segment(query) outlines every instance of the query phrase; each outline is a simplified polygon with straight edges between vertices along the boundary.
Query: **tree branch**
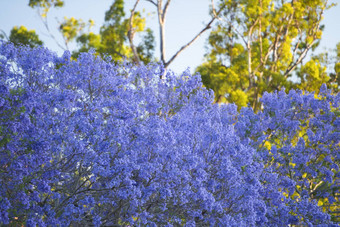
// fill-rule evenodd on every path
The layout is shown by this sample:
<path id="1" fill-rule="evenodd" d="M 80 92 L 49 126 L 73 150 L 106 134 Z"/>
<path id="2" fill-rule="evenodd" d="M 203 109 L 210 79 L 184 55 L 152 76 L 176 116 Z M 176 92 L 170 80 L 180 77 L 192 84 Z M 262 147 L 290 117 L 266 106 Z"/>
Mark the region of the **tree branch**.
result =
<path id="1" fill-rule="evenodd" d="M 135 34 L 133 27 L 133 23 L 132 23 L 135 10 L 139 2 L 139 0 L 136 0 L 136 2 L 132 10 L 131 9 L 131 14 L 129 20 L 129 24 L 128 37 L 130 45 L 131 48 L 134 56 L 134 62 L 138 65 L 140 65 L 140 59 L 137 52 L 136 48 L 133 43 L 134 34 Z"/>
<path id="2" fill-rule="evenodd" d="M 296 68 L 298 64 L 302 62 L 302 61 L 307 55 L 307 53 L 312 47 L 315 43 L 317 39 L 316 36 L 317 31 L 321 30 L 320 29 L 320 23 L 322 19 L 322 16 L 324 12 L 324 10 L 321 10 L 319 19 L 317 21 L 316 26 L 312 29 L 313 31 L 313 41 L 308 45 L 307 46 L 303 51 L 300 56 L 295 62 L 293 61 L 292 61 L 287 69 L 284 74 L 284 77 L 286 77 Z M 326 3 L 327 5 L 327 0 Z M 296 48 L 298 47 L 297 45 Z"/>
<path id="3" fill-rule="evenodd" d="M 153 5 L 157 7 L 157 3 L 156 3 L 152 0 L 144 0 L 151 3 L 153 4 Z"/>
<path id="4" fill-rule="evenodd" d="M 65 47 L 64 47 L 60 44 L 56 38 L 52 33 L 49 28 L 49 26 L 47 20 L 47 14 L 45 19 L 44 19 L 41 14 L 39 8 L 38 10 L 38 14 L 41 20 L 47 31 L 49 35 L 56 43 L 63 51 L 68 50 L 67 44 L 65 42 Z"/>
<path id="5" fill-rule="evenodd" d="M 163 10 L 162 9 L 162 0 L 158 0 L 157 5 L 158 19 L 159 23 L 160 35 L 160 45 L 161 61 L 164 65 L 165 63 L 165 15 Z M 168 2 L 165 4 L 169 4 L 169 0 Z"/>
<path id="6" fill-rule="evenodd" d="M 197 39 L 207 30 L 211 28 L 211 24 L 214 22 L 217 17 L 225 7 L 225 5 L 222 7 L 221 7 L 217 13 L 214 13 L 214 16 L 204 28 L 190 41 L 179 49 L 170 59 L 170 60 L 165 63 L 164 66 L 166 68 L 170 65 L 175 58 L 185 49 L 188 47 Z"/>
<path id="7" fill-rule="evenodd" d="M 238 36 L 239 34 L 239 38 L 240 36 L 245 45 L 247 45 L 247 42 L 244 37 L 233 24 L 229 21 L 225 20 L 218 16 L 219 13 L 216 13 L 216 10 L 214 6 L 214 0 L 210 1 L 212 2 L 212 9 L 214 16 L 215 17 L 219 20 L 222 21 L 226 21 L 224 22 L 228 23 L 229 26 L 234 29 L 234 30 L 237 34 Z M 225 6 L 224 4 L 224 6 L 223 9 Z"/>
<path id="8" fill-rule="evenodd" d="M 284 75 L 284 77 L 287 77 L 296 67 L 307 55 L 307 53 L 311 47 L 312 47 L 315 42 L 315 40 L 313 40 L 313 42 L 305 48 L 303 52 L 301 54 L 299 58 L 294 62 L 292 62 L 285 72 Z"/>
<path id="9" fill-rule="evenodd" d="M 254 27 L 255 27 L 259 19 L 258 17 L 253 23 L 250 28 L 248 34 L 247 46 L 248 54 L 248 66 L 249 80 L 250 84 L 249 85 L 251 88 L 252 84 L 252 77 L 254 77 L 254 74 L 252 72 L 252 56 L 251 41 Z"/>
<path id="10" fill-rule="evenodd" d="M 168 0 L 165 5 L 163 9 L 163 13 L 162 16 L 163 22 L 165 20 L 165 16 L 167 12 L 169 5 L 171 1 L 172 0 Z"/>

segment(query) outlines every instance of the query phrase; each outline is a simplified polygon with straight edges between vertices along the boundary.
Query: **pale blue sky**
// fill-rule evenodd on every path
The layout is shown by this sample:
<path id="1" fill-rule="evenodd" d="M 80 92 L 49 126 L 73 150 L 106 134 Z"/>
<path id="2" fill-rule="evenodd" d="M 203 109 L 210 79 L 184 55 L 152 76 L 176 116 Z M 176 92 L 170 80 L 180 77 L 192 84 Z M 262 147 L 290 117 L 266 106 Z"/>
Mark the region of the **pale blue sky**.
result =
<path id="1" fill-rule="evenodd" d="M 166 57 L 168 59 L 183 45 L 187 42 L 203 28 L 204 24 L 210 20 L 208 13 L 209 9 L 210 0 L 172 0 L 168 12 L 166 24 Z M 28 0 L 0 0 L 0 28 L 8 34 L 12 27 L 23 25 L 30 29 L 35 29 L 47 47 L 61 54 L 63 52 L 48 35 L 36 11 L 28 7 Z M 48 17 L 51 30 L 60 41 L 62 40 L 60 35 L 57 31 L 57 26 L 56 17 L 61 21 L 64 16 L 70 17 L 81 18 L 85 21 L 91 18 L 95 21 L 96 27 L 92 30 L 97 32 L 103 21 L 105 12 L 114 0 L 65 0 L 65 6 L 60 9 L 51 9 Z M 189 66 L 192 72 L 203 60 L 205 52 L 205 47 L 208 31 L 203 36 L 198 39 L 194 44 L 181 53 L 169 67 L 179 74 Z M 318 51 L 322 51 L 326 48 L 328 49 L 335 48 L 336 43 L 340 42 L 340 5 L 326 11 L 323 23 L 326 25 L 321 44 L 318 48 Z M 158 44 L 158 27 L 156 13 L 147 18 L 147 25 L 153 29 Z M 154 6 L 145 1 L 141 0 L 138 9 L 141 10 L 145 8 L 146 12 L 155 12 Z M 133 0 L 125 0 L 127 10 L 131 8 L 135 1 Z M 158 45 L 155 53 L 159 56 Z M 339 2 L 337 0 L 332 2 Z"/>

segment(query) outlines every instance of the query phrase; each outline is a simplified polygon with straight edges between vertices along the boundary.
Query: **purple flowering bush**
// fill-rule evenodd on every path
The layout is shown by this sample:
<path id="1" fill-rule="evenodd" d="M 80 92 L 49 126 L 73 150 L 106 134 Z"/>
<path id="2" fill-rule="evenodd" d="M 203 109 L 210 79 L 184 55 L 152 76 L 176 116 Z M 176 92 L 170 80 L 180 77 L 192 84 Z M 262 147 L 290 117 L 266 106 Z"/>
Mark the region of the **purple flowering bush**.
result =
<path id="1" fill-rule="evenodd" d="M 330 215 L 317 204 L 320 200 L 328 204 L 337 204 L 336 195 L 340 191 L 336 181 L 339 177 L 339 95 L 334 96 L 325 87 L 320 97 L 315 98 L 313 94 L 292 93 L 266 94 L 263 98 L 264 110 L 257 114 L 247 107 L 238 113 L 235 105 L 213 105 L 213 93 L 203 88 L 199 75 L 193 76 L 188 72 L 176 75 L 156 64 L 137 67 L 126 63 L 116 64 L 109 59 L 101 59 L 91 52 L 81 54 L 77 60 L 72 60 L 68 51 L 60 57 L 44 48 L 17 47 L 7 43 L 1 43 L 0 51 L 0 224 L 23 224 L 29 226 L 65 226 L 69 225 L 138 226 L 281 226 L 290 224 L 331 225 Z"/>

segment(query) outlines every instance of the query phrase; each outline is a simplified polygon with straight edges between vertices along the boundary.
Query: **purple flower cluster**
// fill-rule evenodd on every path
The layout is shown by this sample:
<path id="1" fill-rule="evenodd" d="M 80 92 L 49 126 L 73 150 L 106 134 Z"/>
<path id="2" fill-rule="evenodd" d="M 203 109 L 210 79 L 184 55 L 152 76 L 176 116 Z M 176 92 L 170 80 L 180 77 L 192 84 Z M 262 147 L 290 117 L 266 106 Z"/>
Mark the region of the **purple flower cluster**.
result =
<path id="1" fill-rule="evenodd" d="M 7 43 L 1 43 L 0 51 L 0 224 L 24 224 L 28 226 L 61 226 L 74 225 L 115 226 L 119 225 L 148 226 L 281 226 L 290 224 L 331 225 L 330 216 L 317 206 L 317 200 L 327 198 L 330 203 L 338 202 L 334 196 L 340 190 L 334 182 L 339 178 L 339 96 L 334 96 L 325 87 L 319 99 L 312 94 L 292 93 L 265 94 L 263 98 L 263 111 L 256 114 L 250 109 L 244 109 L 239 113 L 234 105 L 213 105 L 213 93 L 203 88 L 199 75 L 192 76 L 188 71 L 179 76 L 167 71 L 164 79 L 160 79 L 165 73 L 161 65 L 153 64 L 137 67 L 127 63 L 115 64 L 109 59 L 103 60 L 90 52 L 81 54 L 77 60 L 72 60 L 68 51 L 60 57 L 44 48 L 17 47 Z"/>
<path id="2" fill-rule="evenodd" d="M 316 204 L 321 202 L 324 210 L 330 212 L 339 211 L 340 203 L 340 173 L 339 169 L 340 161 L 340 94 L 332 95 L 331 91 L 327 89 L 326 85 L 322 85 L 319 95 L 291 90 L 287 95 L 284 90 L 271 94 L 265 93 L 262 98 L 263 107 L 261 112 L 256 114 L 249 108 L 242 109 L 235 122 L 236 131 L 243 143 L 256 149 L 265 167 L 261 179 L 265 188 L 265 195 L 270 195 L 269 189 L 273 186 L 274 192 L 283 192 L 286 198 L 290 199 L 290 212 L 294 212 L 297 222 L 310 225 L 316 223 L 305 218 L 314 216 L 323 221 L 315 222 L 320 224 L 327 220 L 327 215 L 314 213 L 318 210 Z M 340 221 L 339 212 L 333 216 L 335 221 Z M 275 180 L 268 180 L 268 176 L 275 177 Z M 284 213 L 275 219 L 282 219 Z M 269 184 L 274 181 L 274 186 Z"/>

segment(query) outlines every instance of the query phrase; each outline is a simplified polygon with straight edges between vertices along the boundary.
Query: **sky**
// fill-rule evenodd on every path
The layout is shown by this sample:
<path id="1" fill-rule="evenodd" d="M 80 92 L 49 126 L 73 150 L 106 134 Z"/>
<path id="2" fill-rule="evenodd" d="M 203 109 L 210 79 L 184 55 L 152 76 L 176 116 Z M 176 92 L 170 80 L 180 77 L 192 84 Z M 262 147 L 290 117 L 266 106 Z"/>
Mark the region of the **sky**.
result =
<path id="1" fill-rule="evenodd" d="M 166 60 L 170 58 L 181 47 L 193 38 L 205 25 L 210 20 L 209 11 L 210 0 L 172 0 L 168 10 L 166 21 Z M 23 25 L 29 29 L 35 30 L 46 46 L 60 55 L 64 52 L 48 34 L 36 10 L 28 7 L 28 0 L 0 0 L 0 27 L 8 36 L 13 26 L 19 26 Z M 57 29 L 58 25 L 58 21 L 62 21 L 64 16 L 69 17 L 73 17 L 87 21 L 92 18 L 96 24 L 92 31 L 97 33 L 102 23 L 103 25 L 105 12 L 110 6 L 114 0 L 65 0 L 65 4 L 63 8 L 57 9 L 52 8 L 48 15 L 48 20 L 51 31 L 62 44 L 62 38 Z M 203 63 L 209 31 L 204 34 L 176 58 L 169 68 L 178 73 L 180 73 L 188 68 L 193 72 L 197 66 Z M 323 23 L 325 27 L 321 43 L 317 50 L 317 52 L 333 49 L 340 40 L 340 4 L 325 12 Z M 144 11 L 144 15 L 148 15 L 146 25 L 153 30 L 156 40 L 156 57 L 159 57 L 159 43 L 157 15 L 154 6 L 145 0 L 141 0 L 136 10 Z M 125 8 L 129 16 L 128 10 L 132 8 L 136 0 L 125 0 Z M 74 44 L 70 49 L 77 47 Z M 339 0 L 333 0 L 333 2 L 340 2 Z"/>

